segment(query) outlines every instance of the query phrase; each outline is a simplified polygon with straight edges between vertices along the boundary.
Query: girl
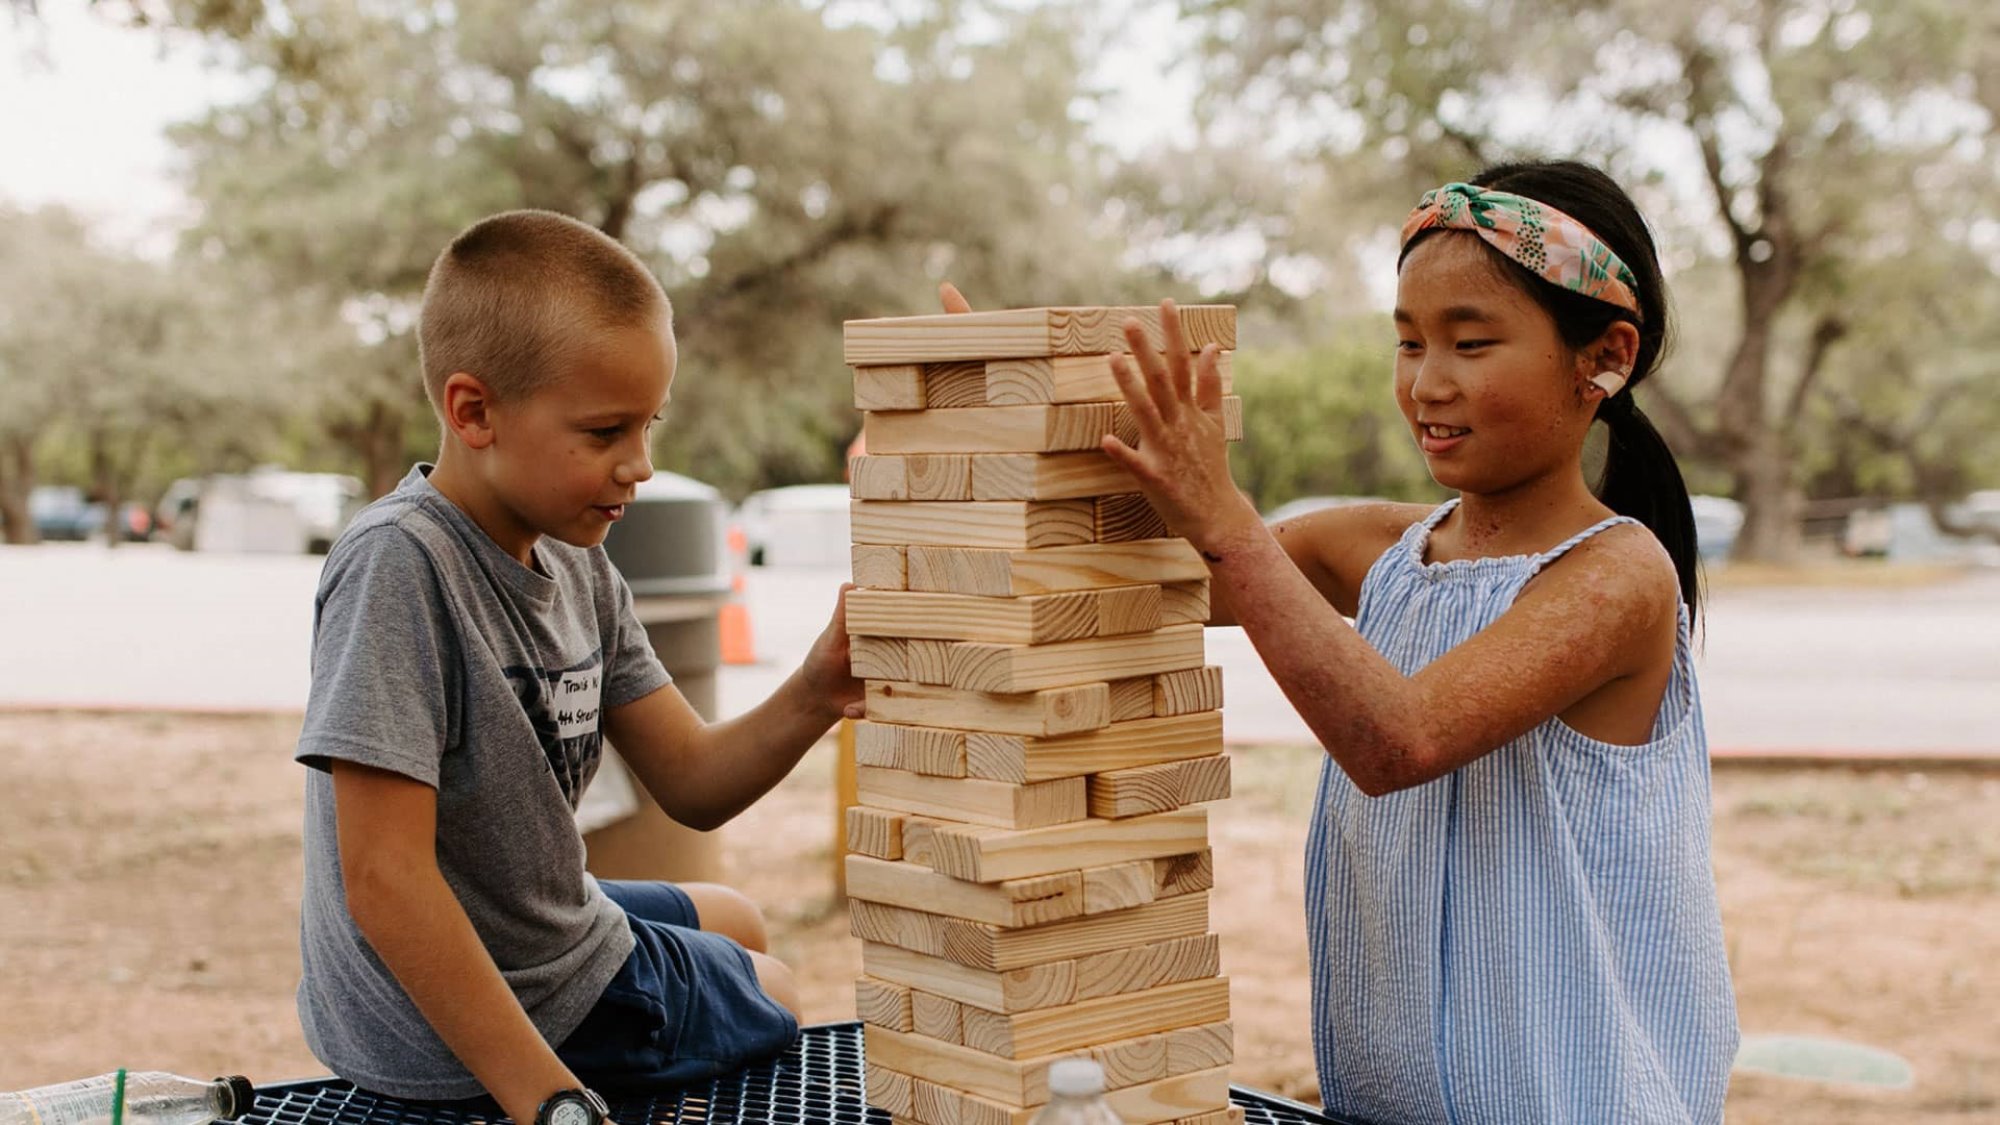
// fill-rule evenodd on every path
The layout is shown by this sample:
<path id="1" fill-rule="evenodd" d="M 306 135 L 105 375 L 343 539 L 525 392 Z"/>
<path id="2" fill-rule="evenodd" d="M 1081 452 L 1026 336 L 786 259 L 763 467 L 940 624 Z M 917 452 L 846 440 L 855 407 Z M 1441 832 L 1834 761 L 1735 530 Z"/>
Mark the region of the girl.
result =
<path id="1" fill-rule="evenodd" d="M 1239 623 L 1327 751 L 1308 848 L 1307 895 L 1317 1069 L 1328 1110 L 1381 1123 L 1719 1122 L 1738 1033 L 1710 862 L 1707 752 L 1689 651 L 1697 566 L 1688 495 L 1670 452 L 1630 395 L 1654 369 L 1666 344 L 1668 310 L 1654 243 L 1632 201 L 1605 175 L 1574 162 L 1506 165 L 1428 193 L 1404 226 L 1396 307 L 1395 397 L 1435 480 L 1459 494 L 1434 510 L 1394 503 L 1326 509 L 1268 530 L 1229 477 L 1215 349 L 1191 363 L 1169 306 L 1165 360 L 1128 324 L 1133 357 L 1114 364 L 1142 436 L 1137 449 L 1108 437 L 1103 448 L 1138 477 L 1154 505 L 1211 563 L 1218 624 Z M 1581 465 L 1592 422 L 1609 427 L 1608 460 L 1595 494 Z"/>

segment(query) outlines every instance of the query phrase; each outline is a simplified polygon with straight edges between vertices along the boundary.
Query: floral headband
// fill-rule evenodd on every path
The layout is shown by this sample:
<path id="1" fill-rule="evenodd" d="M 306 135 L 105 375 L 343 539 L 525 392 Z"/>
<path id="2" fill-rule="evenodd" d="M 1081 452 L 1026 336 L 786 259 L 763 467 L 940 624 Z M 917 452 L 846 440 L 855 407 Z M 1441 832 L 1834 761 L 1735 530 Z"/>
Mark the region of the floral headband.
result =
<path id="1" fill-rule="evenodd" d="M 1402 228 L 1401 243 L 1405 246 L 1421 231 L 1432 229 L 1459 229 L 1472 231 L 1497 250 L 1545 280 L 1569 290 L 1619 306 L 1644 319 L 1636 296 L 1637 282 L 1629 268 L 1583 224 L 1561 211 L 1523 196 L 1454 181 L 1425 194 Z"/>

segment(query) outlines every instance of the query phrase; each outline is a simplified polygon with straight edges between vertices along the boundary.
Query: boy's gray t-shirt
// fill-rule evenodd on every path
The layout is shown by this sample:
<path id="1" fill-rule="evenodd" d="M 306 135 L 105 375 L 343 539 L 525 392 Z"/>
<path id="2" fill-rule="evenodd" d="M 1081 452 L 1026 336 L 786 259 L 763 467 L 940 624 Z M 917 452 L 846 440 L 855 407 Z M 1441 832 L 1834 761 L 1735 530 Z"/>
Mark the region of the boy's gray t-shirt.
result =
<path id="1" fill-rule="evenodd" d="M 436 862 L 537 1030 L 557 1045 L 583 1020 L 634 944 L 624 914 L 584 871 L 584 847 L 572 814 L 601 756 L 600 715 L 670 683 L 632 611 L 631 594 L 601 548 L 584 550 L 545 538 L 535 546 L 536 571 L 519 563 L 431 485 L 418 465 L 393 492 L 359 514 L 328 555 L 316 597 L 311 692 L 295 758 L 307 766 L 299 1012 L 308 1045 L 322 1062 L 357 1085 L 393 1096 L 441 1100 L 478 1095 L 483 1089 L 437 1035 L 356 927 L 347 908 L 339 859 L 330 765 L 333 758 L 388 769 L 437 789 Z"/>

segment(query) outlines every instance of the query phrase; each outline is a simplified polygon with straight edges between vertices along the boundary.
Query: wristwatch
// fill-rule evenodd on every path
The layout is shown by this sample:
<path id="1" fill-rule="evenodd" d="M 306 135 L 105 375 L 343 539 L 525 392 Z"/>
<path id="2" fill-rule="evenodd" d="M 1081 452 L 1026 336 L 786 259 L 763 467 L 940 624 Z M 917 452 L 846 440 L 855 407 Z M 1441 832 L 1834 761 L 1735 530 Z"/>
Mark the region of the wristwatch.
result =
<path id="1" fill-rule="evenodd" d="M 608 1117 L 608 1108 L 604 1100 L 595 1092 L 584 1088 L 572 1088 L 554 1093 L 538 1106 L 533 1125 L 605 1125 Z"/>

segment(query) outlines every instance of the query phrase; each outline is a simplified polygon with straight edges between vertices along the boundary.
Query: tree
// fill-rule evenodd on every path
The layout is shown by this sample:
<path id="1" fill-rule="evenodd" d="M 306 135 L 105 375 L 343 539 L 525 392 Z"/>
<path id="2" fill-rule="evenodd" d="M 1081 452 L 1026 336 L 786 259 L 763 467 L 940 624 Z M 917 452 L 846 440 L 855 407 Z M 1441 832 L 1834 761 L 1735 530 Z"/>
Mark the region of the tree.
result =
<path id="1" fill-rule="evenodd" d="M 1335 186 L 1404 182 L 1399 198 L 1507 155 L 1572 151 L 1598 160 L 1641 188 L 1671 248 L 1690 266 L 1713 250 L 1729 265 L 1736 292 L 1734 334 L 1707 404 L 1658 386 L 1646 400 L 1679 445 L 1721 460 L 1747 510 L 1739 556 L 1784 559 L 1796 550 L 1803 483 L 1801 437 L 1826 396 L 1828 367 L 1845 347 L 1870 273 L 1966 240 L 1996 215 L 1995 117 L 2000 97 L 2000 29 L 1975 0 L 1918 5 L 1886 0 L 1699 0 L 1666 8 L 1636 0 L 1584 4 L 1573 0 L 1187 0 L 1183 7 L 1206 23 L 1210 97 L 1220 109 L 1296 137 Z M 1675 211 L 1696 212 L 1678 177 L 1681 166 L 1696 168 L 1710 218 L 1692 226 L 1674 224 Z M 1949 208 L 1917 207 L 1911 183 L 1951 183 Z M 1984 270 L 1960 276 L 1969 286 L 1991 285 L 1995 251 L 1987 245 Z M 1948 367 L 1959 361 L 1950 344 L 1914 362 Z M 1797 337 L 1790 365 L 1777 363 L 1780 340 Z"/>

